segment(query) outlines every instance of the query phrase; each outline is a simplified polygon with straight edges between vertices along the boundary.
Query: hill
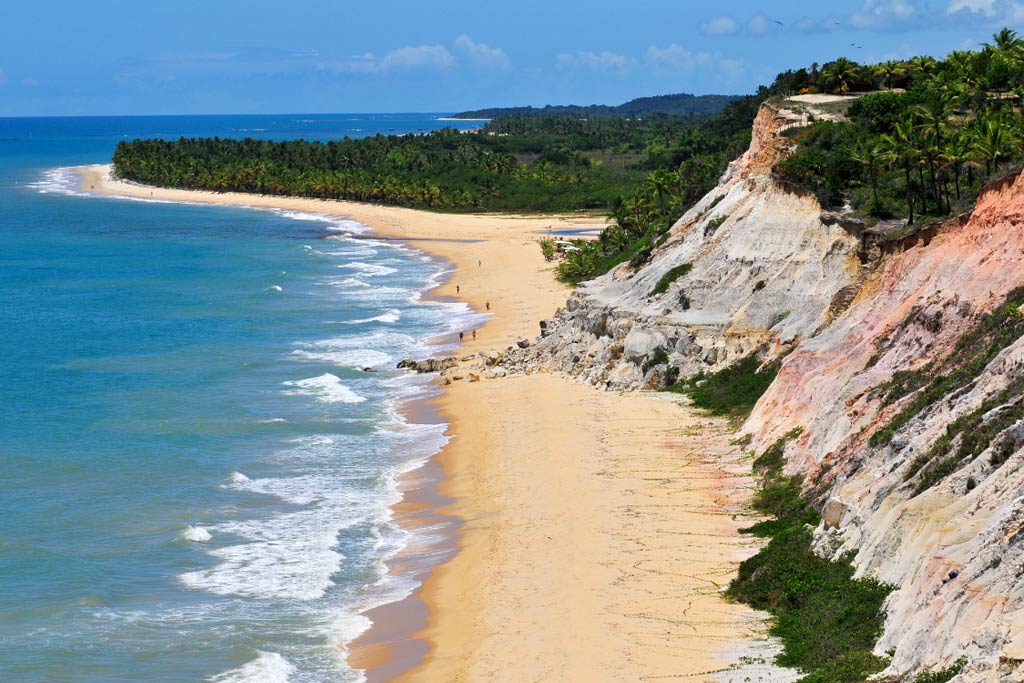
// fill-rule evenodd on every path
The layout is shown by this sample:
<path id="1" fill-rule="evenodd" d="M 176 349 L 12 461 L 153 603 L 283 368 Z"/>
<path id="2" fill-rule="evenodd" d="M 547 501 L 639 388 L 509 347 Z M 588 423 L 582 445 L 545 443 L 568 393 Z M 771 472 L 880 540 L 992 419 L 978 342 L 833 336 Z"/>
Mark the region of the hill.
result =
<path id="1" fill-rule="evenodd" d="M 671 94 L 638 98 L 617 106 L 605 105 L 549 105 L 542 107 L 522 107 L 492 108 L 462 112 L 454 115 L 453 118 L 472 119 L 493 119 L 502 117 L 527 115 L 548 116 L 554 115 L 586 117 L 631 117 L 655 114 L 662 114 L 676 116 L 712 116 L 721 112 L 727 104 L 740 98 L 734 95 L 711 95 Z"/>

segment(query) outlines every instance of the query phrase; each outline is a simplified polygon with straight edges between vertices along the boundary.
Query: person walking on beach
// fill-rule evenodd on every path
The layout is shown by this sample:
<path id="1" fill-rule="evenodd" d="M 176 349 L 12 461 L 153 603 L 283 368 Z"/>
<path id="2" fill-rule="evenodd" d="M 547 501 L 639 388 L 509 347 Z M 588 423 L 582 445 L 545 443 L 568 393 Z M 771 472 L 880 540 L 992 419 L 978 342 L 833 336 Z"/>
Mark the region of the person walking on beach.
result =
<path id="1" fill-rule="evenodd" d="M 486 310 L 490 311 L 490 303 L 488 300 L 485 304 L 486 308 Z"/>
<path id="2" fill-rule="evenodd" d="M 459 337 L 460 343 L 462 343 L 464 338 L 464 333 L 460 331 L 459 333 Z"/>
<path id="3" fill-rule="evenodd" d="M 473 340 L 476 340 L 477 338 L 477 333 L 476 329 L 473 329 L 472 332 L 472 336 Z"/>
<path id="4" fill-rule="evenodd" d="M 456 291 L 458 295 L 460 292 L 460 285 L 456 285 Z"/>

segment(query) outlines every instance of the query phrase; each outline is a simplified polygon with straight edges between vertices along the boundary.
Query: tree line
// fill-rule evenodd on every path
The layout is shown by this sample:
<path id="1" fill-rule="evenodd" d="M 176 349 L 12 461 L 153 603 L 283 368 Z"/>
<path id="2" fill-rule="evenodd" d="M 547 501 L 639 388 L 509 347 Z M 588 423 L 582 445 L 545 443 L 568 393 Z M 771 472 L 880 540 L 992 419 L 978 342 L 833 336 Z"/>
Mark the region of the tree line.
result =
<path id="1" fill-rule="evenodd" d="M 873 220 L 905 216 L 909 225 L 924 216 L 940 217 L 971 207 L 983 183 L 1017 165 L 1024 155 L 1024 43 L 1013 30 L 1005 29 L 996 34 L 992 43 L 975 52 L 955 51 L 942 61 L 927 57 L 866 67 L 855 65 L 843 73 L 876 74 L 887 83 L 897 83 L 906 87 L 863 95 L 850 106 L 846 121 L 820 121 L 792 132 L 797 151 L 774 169 L 781 178 L 810 188 L 826 208 L 849 207 Z M 1015 74 L 1012 88 L 1002 75 Z M 995 82 L 1003 85 L 1003 90 L 989 90 Z"/>

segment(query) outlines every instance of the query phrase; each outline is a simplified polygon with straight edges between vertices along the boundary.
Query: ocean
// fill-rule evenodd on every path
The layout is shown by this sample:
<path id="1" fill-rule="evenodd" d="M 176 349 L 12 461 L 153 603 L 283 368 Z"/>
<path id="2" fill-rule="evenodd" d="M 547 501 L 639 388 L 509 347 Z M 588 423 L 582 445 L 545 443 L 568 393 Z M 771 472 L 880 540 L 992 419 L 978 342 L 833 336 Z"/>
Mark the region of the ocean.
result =
<path id="1" fill-rule="evenodd" d="M 369 625 L 361 611 L 402 598 L 416 588 L 411 579 L 389 571 L 387 562 L 413 540 L 392 522 L 389 506 L 400 499 L 395 478 L 422 465 L 445 444 L 444 424 L 414 424 L 399 411 L 408 400 L 430 396 L 431 384 L 392 369 L 401 357 L 424 355 L 476 321 L 464 304 L 424 301 L 420 294 L 443 278 L 447 266 L 405 246 L 370 238 L 364 225 L 319 215 L 101 198 L 82 195 L 70 166 L 108 162 L 119 139 L 192 136 L 328 139 L 384 133 L 413 133 L 453 125 L 429 114 L 0 119 L 0 545 L 0 681 L 77 683 L 156 682 L 262 683 L 359 681 L 363 675 L 345 665 L 346 644 Z"/>

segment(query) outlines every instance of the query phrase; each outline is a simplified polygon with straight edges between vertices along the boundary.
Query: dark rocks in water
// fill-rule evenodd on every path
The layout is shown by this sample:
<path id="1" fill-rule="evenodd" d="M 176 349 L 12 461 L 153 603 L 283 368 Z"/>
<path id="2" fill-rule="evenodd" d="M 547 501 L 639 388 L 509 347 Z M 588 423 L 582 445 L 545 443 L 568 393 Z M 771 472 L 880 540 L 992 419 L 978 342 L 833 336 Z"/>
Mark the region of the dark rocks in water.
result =
<path id="1" fill-rule="evenodd" d="M 371 367 L 364 367 L 361 369 L 363 372 L 372 373 L 376 373 L 380 371 L 376 369 Z"/>
<path id="2" fill-rule="evenodd" d="M 453 357 L 445 358 L 434 358 L 417 361 L 410 358 L 403 359 L 395 366 L 399 369 L 409 369 L 419 373 L 428 373 L 439 372 L 458 366 L 458 361 Z"/>

